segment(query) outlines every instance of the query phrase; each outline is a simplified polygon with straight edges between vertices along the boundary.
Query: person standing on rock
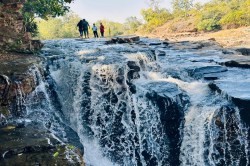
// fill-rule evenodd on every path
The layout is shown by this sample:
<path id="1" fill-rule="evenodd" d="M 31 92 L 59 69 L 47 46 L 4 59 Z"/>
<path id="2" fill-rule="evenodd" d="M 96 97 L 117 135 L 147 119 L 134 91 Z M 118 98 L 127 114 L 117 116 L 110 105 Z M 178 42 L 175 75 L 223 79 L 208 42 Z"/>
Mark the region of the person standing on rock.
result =
<path id="1" fill-rule="evenodd" d="M 83 36 L 83 20 L 80 20 L 78 24 L 77 23 L 78 30 L 79 28 L 80 38 L 84 37 Z"/>
<path id="2" fill-rule="evenodd" d="M 98 35 L 98 29 L 94 23 L 92 28 L 94 36 L 96 38 L 100 37 Z"/>
<path id="3" fill-rule="evenodd" d="M 88 22 L 84 19 L 83 20 L 83 31 L 85 38 L 89 38 L 89 34 L 88 30 L 90 27 Z"/>
<path id="4" fill-rule="evenodd" d="M 100 23 L 100 32 L 102 37 L 104 37 L 104 29 L 105 29 L 102 23 Z"/>

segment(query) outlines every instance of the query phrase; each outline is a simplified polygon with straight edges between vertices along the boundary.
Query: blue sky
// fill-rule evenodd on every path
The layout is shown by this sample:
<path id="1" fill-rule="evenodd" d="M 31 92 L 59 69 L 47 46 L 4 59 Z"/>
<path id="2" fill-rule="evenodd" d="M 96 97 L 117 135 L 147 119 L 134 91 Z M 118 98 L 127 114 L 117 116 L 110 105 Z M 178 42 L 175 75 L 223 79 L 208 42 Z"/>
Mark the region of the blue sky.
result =
<path id="1" fill-rule="evenodd" d="M 140 14 L 141 9 L 149 7 L 148 6 L 148 0 L 75 0 L 70 6 L 72 11 L 77 14 L 82 18 L 84 18 L 90 21 L 90 22 L 94 22 L 101 19 L 106 19 L 119 22 L 124 22 L 125 19 L 130 16 L 135 16 L 141 19 Z M 161 7 L 163 7 L 169 9 L 171 8 L 171 0 L 162 0 Z M 197 1 L 203 2 L 209 0 L 199 0 Z"/>

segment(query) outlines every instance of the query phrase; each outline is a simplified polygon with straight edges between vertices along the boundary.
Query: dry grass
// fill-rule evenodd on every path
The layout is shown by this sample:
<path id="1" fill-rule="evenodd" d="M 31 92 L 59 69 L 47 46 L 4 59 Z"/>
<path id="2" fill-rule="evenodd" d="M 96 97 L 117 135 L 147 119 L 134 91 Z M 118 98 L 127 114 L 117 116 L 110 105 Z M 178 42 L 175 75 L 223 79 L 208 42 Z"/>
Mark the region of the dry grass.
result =
<path id="1" fill-rule="evenodd" d="M 224 47 L 243 47 L 250 48 L 250 26 L 248 27 L 243 27 L 235 29 L 222 30 L 215 32 L 206 32 L 208 33 L 202 32 L 199 33 L 195 32 L 171 32 L 171 30 L 168 30 L 170 23 L 167 23 L 167 24 L 163 26 L 158 28 L 153 32 L 150 34 L 146 36 L 151 37 L 155 37 L 163 39 L 168 39 L 174 41 L 181 41 L 185 40 L 192 41 L 207 40 L 213 38 L 221 45 Z M 185 23 L 182 24 L 186 26 L 188 26 L 186 24 L 188 21 Z M 187 29 L 189 28 L 184 28 Z"/>

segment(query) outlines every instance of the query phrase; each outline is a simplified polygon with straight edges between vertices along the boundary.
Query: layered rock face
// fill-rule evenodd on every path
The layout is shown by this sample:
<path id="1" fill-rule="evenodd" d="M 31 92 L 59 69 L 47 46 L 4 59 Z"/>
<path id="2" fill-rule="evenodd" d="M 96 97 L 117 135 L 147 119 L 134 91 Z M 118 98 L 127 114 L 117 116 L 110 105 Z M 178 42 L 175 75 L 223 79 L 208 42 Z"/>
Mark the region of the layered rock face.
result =
<path id="1" fill-rule="evenodd" d="M 13 79 L 13 80 L 4 75 L 0 75 L 0 115 L 2 118 L 6 118 L 10 116 L 19 116 L 22 114 L 23 108 L 22 101 L 26 95 L 32 92 L 36 86 L 35 83 L 34 77 L 32 75 L 26 74 L 28 75 L 23 75 L 18 78 Z"/>
<path id="2" fill-rule="evenodd" d="M 40 48 L 41 48 L 42 44 L 38 41 L 32 41 L 31 38 L 31 34 L 27 32 L 26 33 L 25 27 L 23 21 L 23 17 L 21 11 L 22 7 L 26 0 L 0 0 L 0 30 L 1 28 L 0 35 L 0 49 L 3 50 L 11 51 L 24 52 L 31 52 L 35 51 Z"/>

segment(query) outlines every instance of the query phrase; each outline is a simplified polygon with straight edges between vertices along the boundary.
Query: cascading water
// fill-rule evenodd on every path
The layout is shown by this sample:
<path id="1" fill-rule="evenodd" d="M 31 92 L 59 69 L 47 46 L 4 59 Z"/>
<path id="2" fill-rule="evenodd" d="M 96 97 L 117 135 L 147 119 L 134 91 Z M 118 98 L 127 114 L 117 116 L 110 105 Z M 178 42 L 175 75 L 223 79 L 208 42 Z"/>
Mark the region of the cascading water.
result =
<path id="1" fill-rule="evenodd" d="M 47 75 L 44 81 L 37 68 L 32 69 L 33 74 L 37 81 L 37 88 L 25 101 L 28 118 L 35 118 L 42 123 L 64 141 L 71 138 L 69 126 L 76 132 L 84 148 L 84 157 L 87 165 L 101 166 L 110 165 L 136 165 L 140 166 L 151 165 L 237 165 L 249 165 L 248 130 L 241 121 L 238 108 L 220 95 L 210 91 L 207 83 L 200 81 L 195 81 L 187 76 L 187 72 L 182 72 L 178 65 L 186 60 L 174 55 L 180 53 L 169 49 L 165 51 L 174 56 L 166 57 L 156 57 L 149 48 L 138 45 L 105 45 L 102 40 L 97 41 L 93 40 L 84 41 L 70 40 L 62 40 L 58 41 L 47 41 L 43 53 L 47 60 L 45 65 Z M 174 73 L 176 79 L 169 76 Z M 56 48 L 60 53 L 54 53 Z"/>

